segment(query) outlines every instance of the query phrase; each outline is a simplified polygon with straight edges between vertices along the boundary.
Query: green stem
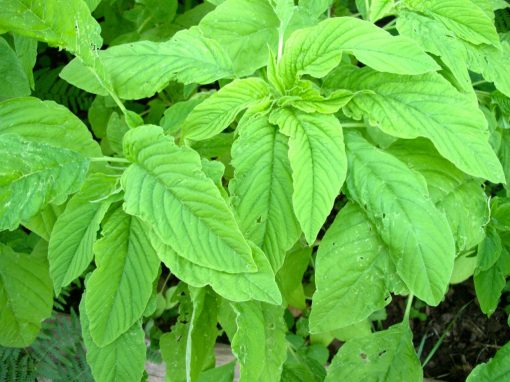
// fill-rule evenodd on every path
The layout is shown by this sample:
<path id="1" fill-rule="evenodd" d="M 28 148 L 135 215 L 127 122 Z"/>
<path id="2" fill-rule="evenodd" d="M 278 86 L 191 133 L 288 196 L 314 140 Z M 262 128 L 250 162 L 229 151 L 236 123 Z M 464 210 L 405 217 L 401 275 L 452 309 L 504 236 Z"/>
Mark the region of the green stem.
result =
<path id="1" fill-rule="evenodd" d="M 410 293 L 408 298 L 406 307 L 404 315 L 404 321 L 409 321 L 410 313 L 411 310 L 414 297 L 414 294 Z"/>
<path id="2" fill-rule="evenodd" d="M 396 19 L 395 19 L 391 21 L 382 28 L 385 30 L 387 30 L 394 29 L 396 24 Z"/>
<path id="3" fill-rule="evenodd" d="M 352 128 L 365 127 L 367 126 L 363 123 L 341 123 L 341 126 L 345 128 Z"/>
<path id="4" fill-rule="evenodd" d="M 105 157 L 99 157 L 91 158 L 90 160 L 93 162 L 108 162 L 127 163 L 131 163 L 128 159 L 124 158 L 122 158 L 103 156 Z"/>
<path id="5" fill-rule="evenodd" d="M 472 85 L 473 87 L 481 85 L 488 83 L 489 83 L 488 81 L 484 80 L 478 80 L 480 81 L 473 82 Z"/>

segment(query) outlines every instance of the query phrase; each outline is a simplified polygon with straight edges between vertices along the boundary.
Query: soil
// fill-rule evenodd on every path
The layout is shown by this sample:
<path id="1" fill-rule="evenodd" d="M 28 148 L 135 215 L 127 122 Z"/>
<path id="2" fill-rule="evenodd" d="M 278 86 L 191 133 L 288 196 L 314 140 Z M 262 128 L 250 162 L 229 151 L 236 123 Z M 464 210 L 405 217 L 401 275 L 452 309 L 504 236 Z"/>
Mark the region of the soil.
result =
<path id="1" fill-rule="evenodd" d="M 425 377 L 451 382 L 464 381 L 475 366 L 492 358 L 497 350 L 510 340 L 510 328 L 507 322 L 507 315 L 502 304 L 490 318 L 482 313 L 477 302 L 472 281 L 452 286 L 445 299 L 437 308 L 423 306 L 411 321 L 416 349 L 420 349 L 420 344 L 424 341 L 421 359 L 422 364 L 439 340 L 442 335 L 446 333 L 442 342 L 424 369 Z M 406 301 L 402 298 L 395 298 L 393 302 L 387 307 L 388 319 L 384 321 L 384 328 L 402 320 Z"/>

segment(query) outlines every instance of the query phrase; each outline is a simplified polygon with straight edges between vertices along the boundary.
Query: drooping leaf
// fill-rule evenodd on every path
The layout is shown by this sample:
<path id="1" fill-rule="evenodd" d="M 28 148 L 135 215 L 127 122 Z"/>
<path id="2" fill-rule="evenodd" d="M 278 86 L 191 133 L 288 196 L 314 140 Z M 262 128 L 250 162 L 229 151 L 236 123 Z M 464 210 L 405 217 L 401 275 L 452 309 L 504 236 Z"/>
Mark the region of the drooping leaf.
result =
<path id="1" fill-rule="evenodd" d="M 0 346 L 11 347 L 28 347 L 35 339 L 39 332 L 42 321 L 51 315 L 53 301 L 51 281 L 48 272 L 48 265 L 44 250 L 42 256 L 33 252 L 31 255 L 16 252 L 4 244 L 0 242 L 0 328 Z"/>
<path id="2" fill-rule="evenodd" d="M 256 78 L 249 78 L 245 79 L 236 80 L 220 89 L 195 107 L 187 117 L 182 125 L 182 135 L 186 138 L 194 140 L 204 140 L 212 137 L 218 134 L 232 123 L 237 115 L 242 111 L 258 101 L 260 101 L 269 96 L 270 92 L 269 86 L 263 80 Z"/>
<path id="3" fill-rule="evenodd" d="M 493 314 L 498 306 L 503 289 L 506 284 L 505 274 L 503 268 L 505 257 L 500 256 L 497 262 L 491 267 L 486 270 L 476 270 L 473 278 L 477 298 L 479 302 L 481 311 L 489 316 Z"/>
<path id="4" fill-rule="evenodd" d="M 304 274 L 308 267 L 311 257 L 311 248 L 298 248 L 290 251 L 286 254 L 284 263 L 276 275 L 279 287 L 286 303 L 291 306 L 304 310 L 306 307 L 306 297 L 302 282 Z"/>
<path id="5" fill-rule="evenodd" d="M 445 293 L 452 273 L 455 254 L 455 247 L 451 231 L 445 216 L 437 210 L 430 198 L 424 178 L 411 170 L 395 158 L 371 145 L 358 133 L 350 133 L 345 135 L 350 170 L 347 179 L 348 195 L 364 209 L 389 249 L 398 274 L 412 293 L 430 305 L 437 305 Z"/>
<path id="6" fill-rule="evenodd" d="M 499 45 L 499 37 L 496 29 L 490 17 L 480 8 L 474 2 L 459 0 L 431 0 L 427 1 L 415 0 L 404 0 L 403 3 L 406 7 L 414 11 L 422 13 L 442 23 L 458 37 L 474 44 L 491 44 L 497 46 Z"/>
<path id="7" fill-rule="evenodd" d="M 307 114 L 293 109 L 280 109 L 274 111 L 271 116 L 271 122 L 279 125 L 281 132 L 289 137 L 289 159 L 292 170 L 293 184 L 293 204 L 295 213 L 307 240 L 309 244 L 312 244 L 333 206 L 334 201 L 339 193 L 346 176 L 347 167 L 342 129 L 335 116 L 320 114 Z"/>
<path id="8" fill-rule="evenodd" d="M 122 184 L 125 191 L 125 209 L 127 213 L 138 217 L 153 227 L 159 237 L 178 252 L 180 256 L 196 264 L 223 272 L 237 273 L 242 272 L 254 272 L 257 268 L 253 261 L 250 247 L 242 235 L 231 211 L 215 185 L 202 171 L 199 154 L 188 148 L 176 146 L 172 138 L 164 135 L 161 128 L 154 126 L 143 126 L 129 131 L 124 138 L 124 154 L 134 163 L 123 173 Z"/>
<path id="9" fill-rule="evenodd" d="M 90 335 L 89 326 L 89 320 L 85 306 L 86 293 L 84 293 L 80 306 L 80 320 L 82 327 L 82 333 L 83 339 L 87 352 L 87 361 L 91 369 L 95 381 L 100 382 L 120 381 L 131 382 L 139 382 L 143 377 L 146 354 L 145 338 L 141 323 L 137 322 L 126 332 L 109 345 L 102 347 L 97 346 Z"/>
<path id="10" fill-rule="evenodd" d="M 306 74 L 319 78 L 324 77 L 340 63 L 343 52 L 352 54 L 363 63 L 379 71 L 401 74 L 420 74 L 437 70 L 438 66 L 431 57 L 427 56 L 423 50 L 413 41 L 400 36 L 393 36 L 369 22 L 350 17 L 341 17 L 324 20 L 316 26 L 299 30 L 293 33 L 285 45 L 285 51 L 278 66 L 279 72 L 287 88 L 291 88 L 298 76 Z"/>
<path id="11" fill-rule="evenodd" d="M 287 355 L 287 345 L 285 339 L 286 327 L 283 317 L 283 307 L 256 302 L 247 302 L 232 305 L 236 315 L 237 330 L 232 341 L 232 351 L 240 363 L 240 380 L 247 381 L 258 381 L 279 382 L 282 367 Z"/>
<path id="12" fill-rule="evenodd" d="M 423 137 L 430 139 L 440 154 L 453 163 L 461 170 L 468 174 L 498 183 L 505 181 L 501 165 L 488 141 L 489 135 L 486 118 L 470 98 L 457 92 L 451 85 L 438 74 L 432 73 L 419 76 L 402 76 L 379 73 L 368 68 L 358 69 L 346 66 L 327 79 L 325 86 L 331 88 L 344 88 L 356 91 L 367 90 L 367 92 L 359 93 L 344 109 L 348 115 L 360 120 L 364 114 L 386 133 L 398 137 L 408 139 Z"/>
<path id="13" fill-rule="evenodd" d="M 249 75 L 267 63 L 268 51 L 268 45 L 275 51 L 277 46 L 279 21 L 268 0 L 226 0 L 213 11 L 208 13 L 200 22 L 199 28 L 204 35 L 219 42 L 232 59 L 234 71 L 238 77 Z"/>
<path id="14" fill-rule="evenodd" d="M 88 280 L 87 285 L 86 305 L 90 335 L 97 345 L 103 347 L 112 343 L 131 328 L 141 317 L 146 307 L 152 292 L 152 284 L 157 275 L 160 262 L 150 243 L 148 227 L 136 218 L 126 214 L 119 207 L 108 219 L 103 228 L 102 237 L 94 246 L 96 268 Z"/>
<path id="15" fill-rule="evenodd" d="M 170 41 L 160 43 L 143 41 L 115 46 L 98 53 L 100 57 L 116 91 L 120 98 L 127 99 L 137 99 L 150 97 L 167 86 L 170 80 L 175 79 L 186 84 L 193 83 L 210 83 L 219 79 L 232 76 L 231 62 L 219 43 L 203 36 L 195 30 L 188 30 L 177 33 Z M 107 95 L 107 91 L 101 85 L 94 73 L 78 59 L 74 59 L 63 70 L 59 75 L 71 84 L 94 94 Z"/>
<path id="16" fill-rule="evenodd" d="M 253 255 L 253 259 L 258 269 L 258 272 L 240 273 L 229 273 L 212 269 L 198 265 L 190 261 L 179 255 L 171 246 L 164 244 L 156 234 L 151 234 L 151 241 L 158 255 L 165 265 L 180 279 L 192 286 L 197 287 L 202 287 L 209 285 L 213 288 L 216 293 L 231 301 L 242 302 L 252 300 L 256 300 L 266 302 L 272 304 L 281 304 L 281 295 L 275 281 L 275 277 L 269 262 L 261 250 L 252 244 Z"/>
<path id="17" fill-rule="evenodd" d="M 23 69 L 22 64 L 18 58 L 15 51 L 12 49 L 4 38 L 0 37 L 0 77 L 4 79 L 0 84 L 0 99 L 27 96 L 31 93 L 28 77 Z"/>
<path id="18" fill-rule="evenodd" d="M 79 192 L 71 198 L 62 214 L 57 217 L 49 241 L 48 257 L 50 265 L 50 272 L 56 294 L 60 293 L 61 288 L 66 286 L 83 273 L 93 259 L 93 247 L 100 224 L 109 207 L 110 203 L 106 201 L 98 201 L 113 191 L 116 184 L 116 178 L 97 173 L 89 177 Z"/>
<path id="19" fill-rule="evenodd" d="M 499 259 L 502 253 L 503 249 L 501 239 L 496 229 L 492 225 L 488 225 L 485 238 L 479 243 L 477 253 L 477 271 L 486 271 L 493 267 Z"/>
<path id="20" fill-rule="evenodd" d="M 51 101 L 42 101 L 36 98 L 27 97 L 13 99 L 0 102 L 0 134 L 17 134 L 27 140 L 33 141 L 67 149 L 80 153 L 88 157 L 97 157 L 101 156 L 101 151 L 98 144 L 93 139 L 91 134 L 83 122 L 66 108 Z"/>
<path id="21" fill-rule="evenodd" d="M 0 134 L 0 141 L 0 174 L 2 180 L 0 184 L 0 231 L 6 229 L 15 229 L 19 224 L 35 215 L 48 204 L 54 202 L 58 204 L 63 202 L 68 195 L 78 190 L 84 179 L 90 162 L 80 154 L 66 149 L 26 140 L 15 134 Z"/>
<path id="22" fill-rule="evenodd" d="M 418 382 L 423 380 L 423 374 L 420 363 L 413 346 L 411 329 L 405 324 L 397 324 L 384 331 L 374 333 L 368 336 L 350 340 L 342 346 L 329 367 L 326 382 L 349 380 L 358 381 L 368 381 L 375 380 L 383 382 L 401 381 Z"/>
<path id="23" fill-rule="evenodd" d="M 375 227 L 368 219 L 366 215 L 360 207 L 353 203 L 348 203 L 340 212 L 322 240 L 317 255 L 315 265 L 315 275 L 316 291 L 313 297 L 313 303 L 310 318 L 310 332 L 315 333 L 327 332 L 362 321 L 375 311 L 382 309 L 387 305 L 389 295 L 386 278 L 390 270 L 388 262 L 390 261 L 388 250 L 385 244 L 379 236 Z"/>
<path id="24" fill-rule="evenodd" d="M 266 253 L 275 273 L 282 265 L 286 252 L 298 240 L 300 233 L 300 228 L 292 209 L 292 178 L 288 156 L 288 138 L 278 131 L 277 127 L 270 124 L 267 116 L 257 115 L 243 119 L 238 128 L 239 135 L 232 147 L 232 164 L 235 170 L 235 174 L 229 185 L 232 204 L 239 218 L 239 223 L 244 235 L 258 245 Z"/>
<path id="25" fill-rule="evenodd" d="M 495 356 L 486 363 L 482 363 L 475 367 L 469 375 L 466 381 L 469 382 L 506 382 L 510 377 L 510 341 L 496 352 Z"/>

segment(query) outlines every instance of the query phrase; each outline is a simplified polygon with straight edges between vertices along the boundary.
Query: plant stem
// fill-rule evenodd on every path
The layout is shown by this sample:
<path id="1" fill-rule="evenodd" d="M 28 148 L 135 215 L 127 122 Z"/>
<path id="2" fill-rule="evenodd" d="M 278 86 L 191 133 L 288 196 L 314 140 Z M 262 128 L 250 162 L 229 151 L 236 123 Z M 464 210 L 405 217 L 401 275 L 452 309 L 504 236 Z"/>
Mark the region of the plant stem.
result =
<path id="1" fill-rule="evenodd" d="M 366 125 L 365 124 L 360 122 L 361 123 L 341 123 L 342 127 L 347 128 L 353 128 L 362 127 L 366 127 Z"/>
<path id="2" fill-rule="evenodd" d="M 410 293 L 408 298 L 406 307 L 404 315 L 404 321 L 409 321 L 410 313 L 412 307 L 412 303 L 414 298 L 414 294 Z"/>
<path id="3" fill-rule="evenodd" d="M 478 80 L 480 81 L 473 82 L 472 85 L 474 87 L 480 85 L 482 85 L 490 82 L 486 81 L 487 80 Z"/>
<path id="4" fill-rule="evenodd" d="M 103 157 L 99 157 L 91 158 L 90 160 L 93 162 L 108 162 L 127 163 L 131 163 L 130 161 L 125 158 L 121 158 L 105 156 Z"/>

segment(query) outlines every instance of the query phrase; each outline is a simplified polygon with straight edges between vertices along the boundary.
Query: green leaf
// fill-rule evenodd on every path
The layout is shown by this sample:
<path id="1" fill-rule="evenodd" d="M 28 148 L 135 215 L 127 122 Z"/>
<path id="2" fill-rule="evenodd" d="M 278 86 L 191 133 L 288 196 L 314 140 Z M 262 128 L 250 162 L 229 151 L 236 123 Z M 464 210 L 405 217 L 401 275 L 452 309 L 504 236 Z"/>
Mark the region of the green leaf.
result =
<path id="1" fill-rule="evenodd" d="M 66 149 L 54 147 L 47 144 L 28 141 L 15 134 L 0 134 L 0 173 L 2 181 L 0 183 L 0 231 L 6 229 L 15 229 L 21 222 L 34 216 L 48 204 L 53 202 L 57 204 L 62 203 L 69 194 L 77 191 L 83 182 L 90 162 L 80 154 Z"/>
<path id="2" fill-rule="evenodd" d="M 23 70 L 29 82 L 30 87 L 33 91 L 34 87 L 34 82 L 33 69 L 35 65 L 37 57 L 37 50 L 38 44 L 37 40 L 27 37 L 23 36 L 13 33 L 13 38 L 15 51 L 20 63 Z"/>
<path id="3" fill-rule="evenodd" d="M 0 103 L 0 134 L 17 134 L 27 140 L 67 149 L 80 153 L 87 157 L 97 157 L 101 156 L 101 151 L 98 143 L 94 141 L 91 134 L 83 122 L 64 106 L 59 105 L 52 101 L 42 101 L 36 98 L 27 97 L 7 100 Z"/>
<path id="4" fill-rule="evenodd" d="M 258 269 L 258 272 L 240 273 L 235 274 L 216 270 L 198 265 L 185 259 L 171 247 L 163 243 L 161 239 L 155 234 L 151 234 L 151 241 L 158 255 L 165 265 L 180 279 L 192 286 L 197 287 L 202 287 L 209 285 L 213 288 L 216 293 L 231 301 L 242 302 L 244 301 L 255 300 L 266 302 L 272 304 L 281 304 L 281 294 L 275 281 L 275 277 L 270 264 L 262 251 L 253 244 L 251 245 L 253 253 L 253 259 Z"/>
<path id="5" fill-rule="evenodd" d="M 397 20 L 397 28 L 400 34 L 406 36 L 415 40 L 428 52 L 440 57 L 444 63 L 452 73 L 460 86 L 463 91 L 472 91 L 471 82 L 467 66 L 467 53 L 461 42 L 452 36 L 450 32 L 441 22 L 413 12 L 401 11 Z"/>
<path id="6" fill-rule="evenodd" d="M 430 57 L 413 41 L 400 36 L 394 36 L 370 23 L 359 19 L 348 17 L 342 17 L 324 20 L 316 26 L 299 30 L 293 33 L 285 45 L 285 50 L 278 67 L 286 88 L 291 88 L 298 76 L 307 74 L 319 78 L 324 77 L 340 63 L 343 52 L 352 54 L 363 63 L 379 71 L 401 74 L 420 74 L 437 70 L 438 67 L 434 60 Z"/>
<path id="7" fill-rule="evenodd" d="M 397 159 L 371 145 L 357 133 L 350 133 L 345 135 L 350 170 L 346 181 L 349 197 L 363 207 L 382 239 L 388 247 L 397 272 L 412 293 L 430 305 L 437 305 L 445 293 L 452 273 L 455 254 L 455 247 L 451 231 L 445 216 L 437 210 L 430 198 L 424 178 L 411 170 Z"/>
<path id="8" fill-rule="evenodd" d="M 34 341 L 39 332 L 42 321 L 51 315 L 53 302 L 51 281 L 49 277 L 47 261 L 45 255 L 33 254 L 29 255 L 16 252 L 0 242 L 0 328 L 0 346 L 9 347 L 27 347 Z"/>
<path id="9" fill-rule="evenodd" d="M 110 117 L 106 129 L 106 137 L 108 141 L 109 146 L 117 153 L 123 155 L 122 143 L 123 137 L 129 128 L 124 118 L 116 112 L 113 112 Z"/>
<path id="10" fill-rule="evenodd" d="M 167 86 L 170 80 L 175 79 L 185 84 L 196 83 L 210 83 L 219 79 L 232 76 L 231 62 L 220 44 L 199 34 L 195 29 L 178 32 L 170 41 L 160 43 L 144 41 L 114 46 L 98 53 L 104 65 L 105 71 L 109 74 L 114 88 L 119 97 L 125 99 L 138 99 L 150 97 Z M 93 71 L 78 59 L 73 59 L 62 71 L 60 75 L 63 79 L 75 86 L 95 94 L 108 95 L 107 91 L 101 85 Z"/>
<path id="11" fill-rule="evenodd" d="M 276 382 L 280 381 L 282 366 L 287 356 L 287 344 L 285 338 L 287 328 L 283 316 L 283 307 L 255 302 L 246 302 L 248 303 L 233 304 L 232 306 L 236 314 L 237 331 L 232 340 L 232 351 L 240 363 L 240 381 L 259 381 Z"/>
<path id="12" fill-rule="evenodd" d="M 0 99 L 25 96 L 30 95 L 30 83 L 22 65 L 15 52 L 4 38 L 0 37 L 0 77 L 4 79 L 0 84 Z"/>
<path id="13" fill-rule="evenodd" d="M 243 119 L 238 126 L 239 135 L 232 147 L 232 165 L 235 170 L 235 174 L 229 185 L 229 189 L 231 196 L 231 202 L 237 214 L 239 223 L 244 235 L 258 245 L 266 254 L 275 272 L 281 268 L 286 253 L 299 238 L 301 231 L 292 209 L 292 181 L 290 165 L 287 155 L 288 150 L 287 137 L 280 133 L 277 128 L 269 123 L 267 116 L 263 115 L 256 115 Z"/>
<path id="14" fill-rule="evenodd" d="M 37 214 L 31 218 L 21 223 L 27 228 L 42 238 L 46 241 L 49 242 L 52 230 L 55 223 L 59 215 L 63 212 L 65 207 L 64 205 L 58 206 L 50 204 L 43 209 Z"/>
<path id="15" fill-rule="evenodd" d="M 210 366 L 211 360 L 214 365 L 214 348 L 217 336 L 219 332 L 217 328 L 217 295 L 207 288 L 202 288 L 198 289 L 190 288 L 190 293 L 193 305 L 193 313 L 192 313 L 187 341 L 186 356 L 186 371 L 187 381 L 193 382 L 199 381 L 200 372 Z"/>
<path id="16" fill-rule="evenodd" d="M 53 281 L 56 294 L 60 293 L 61 288 L 68 285 L 86 270 L 93 258 L 93 247 L 100 224 L 108 209 L 110 203 L 98 200 L 112 192 L 116 185 L 116 179 L 103 174 L 95 174 L 89 177 L 79 192 L 70 199 L 63 213 L 58 216 L 50 236 L 48 256 L 50 267 L 50 273 Z"/>
<path id="17" fill-rule="evenodd" d="M 0 8 L 2 12 L 0 16 L 0 28 L 43 41 L 54 47 L 64 48 L 76 55 L 89 59 L 93 59 L 93 50 L 101 47 L 102 43 L 100 26 L 92 16 L 86 3 L 82 0 L 0 0 Z"/>
<path id="18" fill-rule="evenodd" d="M 424 139 L 400 140 L 394 143 L 387 151 L 405 163 L 412 169 L 418 171 L 426 180 L 431 199 L 439 210 L 444 212 L 449 223 L 456 242 L 457 250 L 461 252 L 474 248 L 485 236 L 485 226 L 489 218 L 488 203 L 487 197 L 482 186 L 483 181 L 466 175 L 438 154 L 430 142 Z"/>
<path id="19" fill-rule="evenodd" d="M 403 5 L 411 10 L 422 13 L 442 23 L 458 37 L 474 44 L 490 44 L 495 46 L 499 46 L 499 37 L 496 29 L 491 19 L 476 3 L 462 0 L 431 0 L 427 1 L 417 0 L 403 0 Z"/>
<path id="20" fill-rule="evenodd" d="M 233 361 L 224 365 L 214 368 L 209 369 L 202 372 L 199 377 L 198 382 L 230 382 L 234 380 L 234 374 L 235 366 L 236 362 Z"/>
<path id="21" fill-rule="evenodd" d="M 196 106 L 187 117 L 183 123 L 181 128 L 183 137 L 194 140 L 204 140 L 212 137 L 218 134 L 230 125 L 239 113 L 253 104 L 270 96 L 270 89 L 267 83 L 260 79 L 256 78 L 248 78 L 236 80 L 225 86 Z"/>
<path id="22" fill-rule="evenodd" d="M 477 271 L 486 271 L 493 267 L 500 257 L 503 249 L 501 239 L 496 229 L 492 225 L 488 225 L 486 232 L 486 237 L 482 240 L 478 246 L 477 257 Z"/>
<path id="23" fill-rule="evenodd" d="M 200 156 L 190 148 L 176 146 L 172 138 L 164 135 L 161 128 L 154 126 L 142 126 L 129 131 L 124 138 L 124 153 L 133 163 L 122 176 L 122 185 L 125 191 L 125 212 L 140 218 L 154 228 L 159 237 L 190 262 L 223 272 L 235 273 L 256 271 L 250 247 L 243 237 L 232 213 L 214 183 L 202 172 Z"/>
<path id="24" fill-rule="evenodd" d="M 271 116 L 271 122 L 278 124 L 283 134 L 289 136 L 289 159 L 292 170 L 293 184 L 293 204 L 295 213 L 309 244 L 312 244 L 330 212 L 344 182 L 347 170 L 342 128 L 335 116 L 320 114 L 306 114 L 302 112 L 290 109 L 280 109 L 274 111 Z"/>
<path id="25" fill-rule="evenodd" d="M 403 324 L 397 324 L 384 331 L 374 333 L 368 336 L 351 340 L 342 346 L 329 367 L 326 382 L 349 380 L 358 381 L 372 381 L 391 382 L 395 381 L 420 382 L 424 379 L 420 363 L 413 346 L 411 329 Z"/>
<path id="26" fill-rule="evenodd" d="M 311 247 L 294 249 L 288 252 L 285 257 L 285 260 L 277 275 L 278 284 L 285 301 L 289 305 L 303 310 L 306 309 L 306 298 L 302 282 L 304 274 L 307 269 L 311 259 Z"/>
<path id="27" fill-rule="evenodd" d="M 89 326 L 89 318 L 85 307 L 86 293 L 84 293 L 80 305 L 80 320 L 82 327 L 82 333 L 83 339 L 87 352 L 87 362 L 90 367 L 95 381 L 100 382 L 120 381 L 131 382 L 139 382 L 143 377 L 146 354 L 145 336 L 140 322 L 135 323 L 129 330 L 112 343 L 104 347 L 97 346 L 90 335 Z"/>
<path id="28" fill-rule="evenodd" d="M 305 10 L 312 15 L 316 17 L 318 17 L 323 14 L 329 9 L 333 2 L 333 0 L 300 0 L 299 3 L 299 7 Z"/>
<path id="29" fill-rule="evenodd" d="M 87 285 L 87 297 L 85 301 L 89 322 L 89 328 L 92 339 L 98 346 L 103 347 L 113 342 L 132 327 L 141 317 L 152 293 L 152 284 L 158 273 L 160 261 L 151 245 L 148 235 L 148 228 L 139 220 L 126 214 L 119 208 L 111 215 L 103 226 L 102 237 L 94 246 L 96 268 L 88 280 Z"/>
<path id="30" fill-rule="evenodd" d="M 487 179 L 495 183 L 505 182 L 501 165 L 488 141 L 489 133 L 485 117 L 469 97 L 459 93 L 445 80 L 440 75 L 433 73 L 417 76 L 402 76 L 379 73 L 367 68 L 360 69 L 344 67 L 326 80 L 326 88 L 345 88 L 355 91 L 367 90 L 357 95 L 343 110 L 354 119 L 361 119 L 364 114 L 386 133 L 398 137 L 408 139 L 423 137 L 430 139 L 440 154 L 453 163 L 461 170 L 470 175 Z"/>
<path id="31" fill-rule="evenodd" d="M 206 98 L 210 96 L 210 92 L 202 92 L 197 94 L 188 100 L 172 104 L 165 112 L 160 122 L 160 126 L 162 127 L 166 134 L 174 134 L 181 128 L 182 124 L 195 107 L 205 100 Z"/>
<path id="32" fill-rule="evenodd" d="M 468 377 L 466 382 L 506 382 L 510 377 L 510 342 L 497 351 L 494 357 L 486 363 L 482 363 L 475 367 Z"/>
<path id="33" fill-rule="evenodd" d="M 506 198 L 494 197 L 491 202 L 491 217 L 492 221 L 491 222 L 494 227 L 501 231 L 510 231 L 510 198 Z"/>
<path id="34" fill-rule="evenodd" d="M 493 314 L 498 306 L 503 289 L 505 287 L 506 283 L 505 275 L 503 269 L 504 256 L 500 256 L 497 262 L 493 266 L 486 270 L 481 270 L 475 271 L 474 280 L 476 295 L 480 305 L 480 309 L 489 316 Z"/>
<path id="35" fill-rule="evenodd" d="M 226 0 L 213 11 L 208 13 L 200 22 L 199 28 L 204 35 L 219 42 L 232 59 L 235 74 L 239 77 L 251 74 L 257 69 L 266 65 L 268 57 L 268 46 L 276 51 L 278 39 L 278 28 L 281 23 L 267 0 Z"/>
<path id="36" fill-rule="evenodd" d="M 326 332 L 351 325 L 368 318 L 372 313 L 385 307 L 390 301 L 386 278 L 390 272 L 388 249 L 377 233 L 376 227 L 369 221 L 366 215 L 360 207 L 353 203 L 348 203 L 339 213 L 321 241 L 315 263 L 315 275 L 316 291 L 313 297 L 313 303 L 310 319 L 310 332 L 315 333 Z"/>

